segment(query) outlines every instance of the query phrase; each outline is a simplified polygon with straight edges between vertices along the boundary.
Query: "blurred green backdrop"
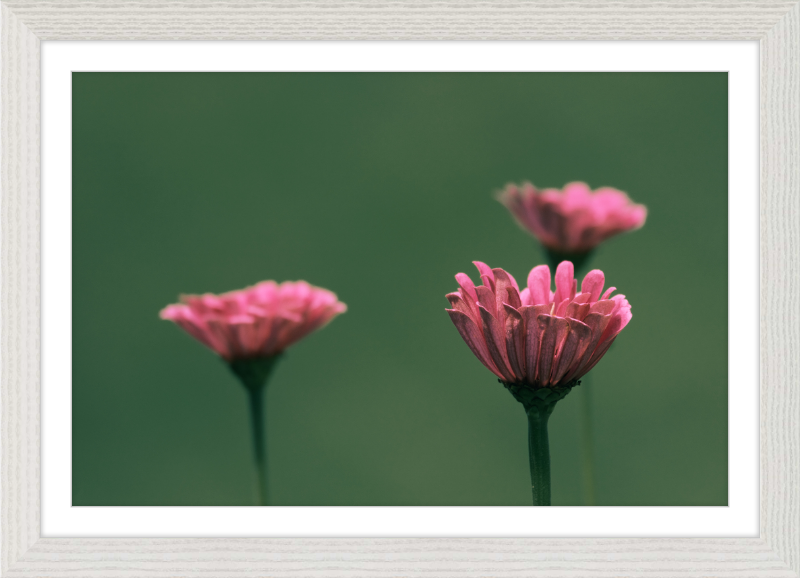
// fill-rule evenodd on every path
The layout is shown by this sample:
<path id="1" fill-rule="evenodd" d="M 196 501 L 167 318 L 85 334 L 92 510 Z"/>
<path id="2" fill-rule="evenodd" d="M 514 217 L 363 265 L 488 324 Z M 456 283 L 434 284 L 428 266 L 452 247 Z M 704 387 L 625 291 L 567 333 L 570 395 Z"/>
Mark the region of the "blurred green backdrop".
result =
<path id="1" fill-rule="evenodd" d="M 574 180 L 620 188 L 650 209 L 644 229 L 606 242 L 593 261 L 632 303 L 633 320 L 592 374 L 599 505 L 727 505 L 727 75 L 718 73 L 74 73 L 73 78 L 73 505 L 250 505 L 255 497 L 245 393 L 224 363 L 157 313 L 181 293 L 221 292 L 268 279 L 303 279 L 337 292 L 350 311 L 290 350 L 273 375 L 267 397 L 271 498 L 276 505 L 530 505 L 525 416 L 521 407 L 470 352 L 444 312 L 459 270 L 478 278 L 470 261 L 482 260 L 522 278 L 545 258 L 535 241 L 517 227 L 491 193 L 510 181 L 557 187 Z M 558 406 L 550 422 L 554 505 L 582 505 L 577 389 Z"/>

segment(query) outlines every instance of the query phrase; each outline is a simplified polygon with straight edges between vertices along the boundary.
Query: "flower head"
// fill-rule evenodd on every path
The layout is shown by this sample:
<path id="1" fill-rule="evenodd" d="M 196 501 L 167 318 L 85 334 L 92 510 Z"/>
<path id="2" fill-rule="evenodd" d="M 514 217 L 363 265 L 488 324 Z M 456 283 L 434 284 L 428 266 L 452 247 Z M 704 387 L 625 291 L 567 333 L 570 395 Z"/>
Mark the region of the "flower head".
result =
<path id="1" fill-rule="evenodd" d="M 217 353 L 227 361 L 232 361 L 263 358 L 275 356 L 297 341 L 326 324 L 336 316 L 346 310 L 346 305 L 338 301 L 335 294 L 325 289 L 312 286 L 303 281 L 278 283 L 274 281 L 264 281 L 254 286 L 217 295 L 212 294 L 181 296 L 182 303 L 170 305 L 160 312 L 160 318 L 173 321 L 193 337 Z"/>
<path id="2" fill-rule="evenodd" d="M 528 276 L 527 287 L 521 291 L 513 277 L 501 268 L 492 269 L 482 262 L 474 262 L 484 283 L 477 287 L 465 273 L 455 275 L 461 289 L 446 296 L 453 308 L 447 310 L 461 336 L 479 360 L 505 384 L 522 384 L 535 388 L 556 388 L 570 386 L 593 368 L 631 318 L 631 306 L 622 294 L 611 297 L 615 287 L 603 291 L 605 279 L 602 270 L 593 270 L 585 276 L 579 291 L 572 262 L 564 261 L 558 266 L 555 277 L 556 292 L 551 291 L 551 273 L 547 265 L 536 266 Z"/>
<path id="3" fill-rule="evenodd" d="M 647 211 L 643 205 L 634 204 L 624 192 L 611 188 L 601 188 L 593 191 L 584 183 L 568 183 L 563 190 L 555 189 L 537 190 L 530 182 L 519 186 L 510 183 L 498 196 L 498 200 L 508 208 L 522 227 L 526 229 L 551 251 L 564 255 L 580 255 L 590 251 L 605 240 L 620 233 L 640 228 L 645 222 Z"/>

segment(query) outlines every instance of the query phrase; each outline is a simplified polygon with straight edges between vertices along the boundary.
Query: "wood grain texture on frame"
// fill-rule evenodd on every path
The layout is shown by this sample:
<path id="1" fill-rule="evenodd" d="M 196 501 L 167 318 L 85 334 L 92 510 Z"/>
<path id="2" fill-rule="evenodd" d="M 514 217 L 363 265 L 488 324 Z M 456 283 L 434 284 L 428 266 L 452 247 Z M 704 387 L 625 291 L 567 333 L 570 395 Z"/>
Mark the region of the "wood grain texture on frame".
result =
<path id="1" fill-rule="evenodd" d="M 4 2 L 38 38 L 52 40 L 332 40 L 677 40 L 759 40 L 793 6 L 792 1 L 686 0 L 651 1 L 627 0 L 616 2 L 585 0 L 576 2 L 515 0 L 474 1 L 376 0 L 325 1 L 279 0 L 165 1 L 153 0 L 122 1 L 15 0 Z"/>
<path id="2" fill-rule="evenodd" d="M 2 153 L 0 164 L 2 334 L 0 338 L 0 568 L 3 576 L 295 576 L 503 576 L 737 576 L 784 577 L 800 575 L 800 222 L 800 4 L 796 1 L 512 1 L 336 1 L 328 2 L 232 0 L 162 1 L 17 0 L 0 2 L 0 121 Z M 40 178 L 40 44 L 42 40 L 136 40 L 358 40 L 760 40 L 761 133 L 760 260 L 761 533 L 759 538 L 713 539 L 124 539 L 40 538 Z"/>

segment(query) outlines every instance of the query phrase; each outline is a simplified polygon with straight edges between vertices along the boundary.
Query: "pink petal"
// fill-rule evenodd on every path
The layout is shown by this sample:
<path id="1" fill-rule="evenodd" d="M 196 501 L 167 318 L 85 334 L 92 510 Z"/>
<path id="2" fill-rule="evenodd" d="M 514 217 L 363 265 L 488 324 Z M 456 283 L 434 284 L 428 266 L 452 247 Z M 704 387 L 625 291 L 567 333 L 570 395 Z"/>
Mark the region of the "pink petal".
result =
<path id="1" fill-rule="evenodd" d="M 324 325 L 337 315 L 345 311 L 347 306 L 337 300 L 336 295 L 325 289 L 314 287 L 303 281 L 283 283 L 279 285 L 272 281 L 265 281 L 254 286 L 217 295 L 185 296 L 181 298 L 186 305 L 170 307 L 162 313 L 162 317 L 169 318 L 173 312 L 184 316 L 172 319 L 193 336 L 228 360 L 268 356 L 278 353 L 292 343 Z"/>
<path id="2" fill-rule="evenodd" d="M 260 347 L 260 354 L 263 356 L 272 356 L 284 350 L 290 344 L 290 340 L 286 336 L 286 329 L 291 326 L 293 320 L 278 316 L 274 316 L 269 319 L 269 329 L 267 333 L 267 337 Z M 297 332 L 301 335 L 305 335 L 305 333 Z"/>
<path id="3" fill-rule="evenodd" d="M 494 362 L 497 368 L 503 375 L 506 382 L 516 382 L 516 377 L 510 367 L 509 361 L 506 353 L 505 338 L 505 327 L 495 317 L 491 315 L 487 309 L 479 305 L 479 309 L 483 323 L 483 333 L 491 358 Z"/>
<path id="4" fill-rule="evenodd" d="M 585 351 L 591 340 L 591 329 L 585 324 L 572 318 L 569 322 L 570 331 L 567 338 L 558 357 L 557 369 L 554 371 L 552 382 L 555 385 L 566 385 L 569 381 L 565 378 L 571 372 L 575 365 L 575 363 Z"/>
<path id="5" fill-rule="evenodd" d="M 584 375 L 591 371 L 594 367 L 602 358 L 610 347 L 613 342 L 616 339 L 616 335 L 613 338 L 598 347 L 588 365 L 583 370 Z"/>
<path id="6" fill-rule="evenodd" d="M 450 303 L 452 308 L 465 314 L 477 322 L 476 318 L 478 318 L 477 309 L 473 312 L 472 308 L 468 304 L 461 296 L 459 293 L 451 293 L 446 295 L 446 297 Z"/>
<path id="7" fill-rule="evenodd" d="M 506 312 L 505 330 L 506 346 L 506 351 L 510 366 L 518 381 L 523 381 L 525 373 L 524 323 L 520 314 L 517 310 L 508 305 L 504 305 Z"/>
<path id="8" fill-rule="evenodd" d="M 632 315 L 630 309 L 623 309 L 613 315 L 600 339 L 600 346 L 611 340 L 619 334 L 630 321 L 632 319 Z"/>
<path id="9" fill-rule="evenodd" d="M 563 190 L 555 189 L 538 190 L 527 182 L 519 187 L 512 184 L 507 186 L 498 198 L 511 212 L 517 222 L 535 236 L 546 247 L 563 254 L 582 253 L 590 250 L 611 236 L 640 227 L 644 224 L 647 212 L 645 207 L 633 203 L 625 193 L 609 187 L 604 187 L 593 192 L 587 184 L 577 182 L 564 185 Z"/>
<path id="10" fill-rule="evenodd" d="M 551 382 L 554 386 L 560 384 L 561 380 L 571 365 L 581 339 L 581 335 L 587 335 L 591 332 L 586 325 L 576 320 L 569 320 L 568 325 L 568 333 L 560 349 L 556 354 L 555 366 L 552 372 Z"/>
<path id="11" fill-rule="evenodd" d="M 609 300 L 603 300 L 595 302 L 591 306 L 590 311 L 593 313 L 599 313 L 603 315 L 607 315 L 611 313 L 615 309 L 616 305 L 615 301 Z"/>
<path id="12" fill-rule="evenodd" d="M 473 301 L 477 301 L 477 296 L 475 292 L 475 287 L 470 277 L 463 273 L 458 273 L 455 277 L 457 282 L 462 290 L 462 292 L 472 299 Z"/>
<path id="13" fill-rule="evenodd" d="M 489 266 L 482 262 L 478 261 L 473 261 L 473 265 L 474 264 L 478 270 L 481 277 L 488 276 L 492 281 L 491 285 L 493 289 L 494 278 L 493 275 L 492 270 Z"/>
<path id="14" fill-rule="evenodd" d="M 601 315 L 597 313 L 591 313 L 584 318 L 584 323 L 592 330 L 592 335 L 590 340 L 580 359 L 576 359 L 572 374 L 567 377 L 571 378 L 579 378 L 586 373 L 585 368 L 589 363 L 611 318 L 611 315 Z"/>
<path id="15" fill-rule="evenodd" d="M 495 282 L 495 287 L 496 309 L 497 313 L 496 317 L 504 322 L 505 320 L 505 316 L 503 308 L 503 303 L 507 301 L 508 297 L 508 289 L 516 291 L 515 287 L 506 272 L 501 269 L 497 268 L 492 270 Z"/>
<path id="16" fill-rule="evenodd" d="M 228 326 L 216 319 L 209 319 L 207 322 L 207 326 L 209 331 L 217 345 L 214 349 L 224 358 L 229 359 L 233 357 L 233 341 L 228 330 Z"/>
<path id="17" fill-rule="evenodd" d="M 496 308 L 497 306 L 494 292 L 489 287 L 483 286 L 476 287 L 476 292 L 478 296 L 478 300 L 477 305 L 485 307 L 494 317 L 497 313 Z"/>
<path id="18" fill-rule="evenodd" d="M 570 301 L 568 297 L 560 302 L 554 310 L 553 315 L 559 317 L 564 317 L 566 312 Z"/>
<path id="19" fill-rule="evenodd" d="M 591 296 L 590 294 L 586 293 L 581 293 L 577 295 L 576 295 L 572 302 L 579 303 L 588 303 Z"/>
<path id="20" fill-rule="evenodd" d="M 528 277 L 528 286 L 530 293 L 532 305 L 538 305 L 550 302 L 550 295 L 551 275 L 548 265 L 540 265 L 532 269 Z"/>
<path id="21" fill-rule="evenodd" d="M 616 291 L 616 287 L 609 287 L 602 296 L 601 299 L 602 300 L 608 299 L 611 294 L 615 289 Z"/>
<path id="22" fill-rule="evenodd" d="M 522 305 L 525 306 L 532 305 L 530 294 L 530 290 L 526 287 L 527 288 L 524 288 L 520 294 L 520 300 Z"/>
<path id="23" fill-rule="evenodd" d="M 630 321 L 632 317 L 630 310 L 625 309 L 616 316 L 610 321 L 590 362 L 585 369 L 585 374 L 595 366 L 608 350 L 621 331 Z"/>
<path id="24" fill-rule="evenodd" d="M 571 182 L 564 186 L 563 191 L 563 203 L 565 210 L 574 210 L 575 208 L 584 207 L 591 202 L 591 189 L 586 183 L 580 182 Z"/>
<path id="25" fill-rule="evenodd" d="M 506 291 L 506 298 L 505 303 L 510 304 L 515 310 L 522 306 L 522 302 L 521 297 L 516 288 L 512 287 L 508 287 Z"/>
<path id="26" fill-rule="evenodd" d="M 254 322 L 250 323 L 235 323 L 231 325 L 233 346 L 234 353 L 238 356 L 247 357 L 256 356 L 259 344 L 256 338 L 256 328 Z"/>
<path id="27" fill-rule="evenodd" d="M 564 317 L 581 320 L 589 313 L 590 307 L 589 303 L 579 303 L 573 300 L 567 307 Z"/>
<path id="28" fill-rule="evenodd" d="M 184 318 L 184 311 L 191 311 L 186 305 L 177 304 L 173 304 L 166 307 L 160 311 L 159 316 L 162 319 L 176 321 Z"/>
<path id="29" fill-rule="evenodd" d="M 597 301 L 602 292 L 605 280 L 604 273 L 600 270 L 596 269 L 589 272 L 584 279 L 581 286 L 581 293 L 588 293 L 591 295 L 590 302 Z"/>
<path id="30" fill-rule="evenodd" d="M 569 261 L 562 261 L 557 268 L 555 277 L 556 289 L 554 300 L 557 304 L 565 299 L 569 298 L 570 293 L 573 286 L 574 272 L 574 265 Z"/>
<path id="31" fill-rule="evenodd" d="M 629 309 L 624 309 L 619 313 L 614 315 L 603 333 L 598 345 L 589 362 L 583 370 L 584 374 L 591 370 L 599 361 L 607 351 L 621 330 L 628 324 L 632 317 Z"/>
<path id="32" fill-rule="evenodd" d="M 523 319 L 525 327 L 525 364 L 527 381 L 531 384 L 535 382 L 538 368 L 538 364 L 540 344 L 540 331 L 538 321 L 539 314 L 535 307 L 522 307 L 519 311 Z"/>
<path id="33" fill-rule="evenodd" d="M 537 374 L 537 381 L 542 387 L 546 387 L 550 385 L 550 377 L 555 357 L 556 348 L 566 336 L 569 327 L 568 323 L 565 319 L 546 315 L 540 315 L 538 319 L 541 336 L 541 341 L 539 357 L 539 364 Z"/>
<path id="34" fill-rule="evenodd" d="M 503 375 L 497 369 L 490 355 L 481 331 L 475 323 L 465 314 L 454 310 L 447 310 L 453 323 L 459 332 L 462 338 L 469 347 L 475 356 L 491 371 L 501 379 L 505 379 Z"/>
<path id="35" fill-rule="evenodd" d="M 641 205 L 635 205 L 629 214 L 625 224 L 625 229 L 637 229 L 643 226 L 646 220 L 647 214 L 647 210 L 645 206 Z"/>
<path id="36" fill-rule="evenodd" d="M 593 270 L 583 278 L 580 294 L 572 263 L 564 260 L 555 271 L 555 291 L 550 290 L 551 272 L 546 265 L 534 267 L 528 276 L 528 285 L 521 293 L 512 275 L 500 268 L 490 269 L 485 263 L 475 262 L 484 284 L 476 288 L 465 274 L 457 275 L 461 290 L 447 295 L 453 309 L 451 315 L 459 314 L 470 320 L 485 347 L 485 356 L 502 380 L 508 382 L 526 382 L 536 387 L 550 387 L 566 385 L 581 377 L 594 366 L 610 344 L 631 319 L 631 306 L 623 294 L 608 298 L 616 290 L 613 286 L 602 292 L 605 281 L 603 271 Z M 609 219 L 603 227 L 592 224 L 592 219 L 596 217 L 594 195 L 583 184 L 571 185 L 569 196 L 556 190 L 520 192 L 516 190 L 504 193 L 504 203 L 513 200 L 516 208 L 538 211 L 535 221 L 561 239 L 594 239 L 606 234 L 613 223 L 624 218 L 623 212 L 609 213 Z M 240 309 L 226 304 L 228 315 L 239 314 Z M 573 203 L 568 215 L 562 211 Z M 624 211 L 630 210 L 626 203 Z"/>
<path id="37" fill-rule="evenodd" d="M 570 321 L 571 332 L 577 333 L 579 340 L 576 347 L 576 350 L 566 372 L 561 378 L 561 383 L 567 383 L 576 378 L 580 377 L 582 374 L 578 375 L 578 372 L 583 362 L 584 358 L 591 355 L 588 351 L 596 346 L 596 342 L 593 343 L 593 335 L 592 328 L 584 322 L 577 326 L 575 320 Z M 594 319 L 599 319 L 599 315 Z"/>

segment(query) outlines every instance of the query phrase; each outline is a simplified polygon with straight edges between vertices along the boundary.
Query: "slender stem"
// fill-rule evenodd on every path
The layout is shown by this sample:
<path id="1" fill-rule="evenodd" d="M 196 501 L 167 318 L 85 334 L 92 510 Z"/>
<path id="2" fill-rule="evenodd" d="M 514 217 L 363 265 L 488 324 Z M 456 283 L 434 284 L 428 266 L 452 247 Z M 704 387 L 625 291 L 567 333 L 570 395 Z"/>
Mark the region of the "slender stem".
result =
<path id="1" fill-rule="evenodd" d="M 265 442 L 265 430 L 263 393 L 266 387 L 261 387 L 247 388 L 250 410 L 252 434 L 253 438 L 255 462 L 258 480 L 258 491 L 259 505 L 264 506 L 268 505 L 268 487 L 266 451 Z"/>
<path id="2" fill-rule="evenodd" d="M 564 398 L 572 389 L 574 384 L 559 388 L 542 387 L 538 389 L 524 383 L 512 383 L 502 382 L 516 400 L 523 405 L 528 419 L 528 429 L 529 457 L 533 506 L 551 506 L 551 484 L 549 442 L 547 426 L 550 417 L 558 401 Z"/>
<path id="3" fill-rule="evenodd" d="M 536 405 L 525 408 L 528 419 L 528 433 L 530 468 L 533 502 L 533 506 L 551 506 L 551 483 L 550 466 L 549 443 L 547 426 L 550 415 L 552 411 L 552 407 L 547 408 Z"/>
<path id="4" fill-rule="evenodd" d="M 236 360 L 229 362 L 229 367 L 240 380 L 248 394 L 249 407 L 254 453 L 258 482 L 258 500 L 260 506 L 268 505 L 268 490 L 267 467 L 265 433 L 264 404 L 265 391 L 267 382 L 276 362 L 280 358 L 280 354 L 271 357 Z"/>
<path id="5" fill-rule="evenodd" d="M 582 459 L 584 502 L 587 506 L 596 506 L 594 474 L 594 461 L 592 403 L 591 388 L 586 386 L 587 376 L 582 377 L 583 385 L 578 393 L 580 409 L 581 419 Z"/>

